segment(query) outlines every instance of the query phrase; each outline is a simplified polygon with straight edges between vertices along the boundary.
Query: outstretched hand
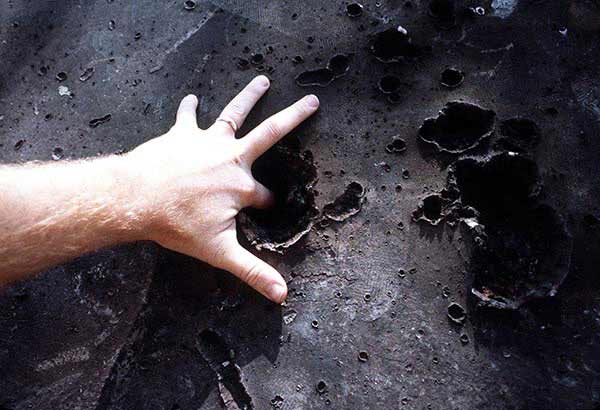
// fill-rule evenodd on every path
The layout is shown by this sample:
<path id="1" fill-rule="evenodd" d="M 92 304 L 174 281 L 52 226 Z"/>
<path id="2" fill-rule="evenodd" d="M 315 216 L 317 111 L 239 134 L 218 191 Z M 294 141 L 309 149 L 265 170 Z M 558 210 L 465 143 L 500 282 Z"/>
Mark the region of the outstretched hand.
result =
<path id="1" fill-rule="evenodd" d="M 280 304 L 287 296 L 287 286 L 281 275 L 272 267 L 241 246 L 237 240 L 235 216 L 244 207 L 267 208 L 274 203 L 273 195 L 267 188 L 253 178 L 251 171 L 252 163 L 283 137 L 315 112 L 320 104 L 316 96 L 309 95 L 269 118 L 239 140 L 234 136 L 253 107 L 269 88 L 270 82 L 264 75 L 253 79 L 226 107 L 213 125 L 205 131 L 199 128 L 196 121 L 197 98 L 193 95 L 186 96 L 180 104 L 175 125 L 165 134 L 141 145 L 127 155 L 127 161 L 139 177 L 137 190 L 143 198 L 148 230 L 148 238 L 167 248 L 192 256 L 234 274 L 271 300 Z"/>

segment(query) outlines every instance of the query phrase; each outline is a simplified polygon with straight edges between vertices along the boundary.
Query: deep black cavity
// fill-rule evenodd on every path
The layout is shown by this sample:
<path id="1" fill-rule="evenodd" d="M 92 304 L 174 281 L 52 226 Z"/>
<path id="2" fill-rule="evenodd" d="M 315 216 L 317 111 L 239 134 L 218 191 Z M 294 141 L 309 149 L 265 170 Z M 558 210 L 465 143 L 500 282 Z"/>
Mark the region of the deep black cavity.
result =
<path id="1" fill-rule="evenodd" d="M 448 305 L 447 312 L 449 318 L 454 322 L 458 324 L 463 324 L 466 319 L 466 314 L 465 310 L 460 304 L 453 302 Z"/>
<path id="2" fill-rule="evenodd" d="M 438 23 L 444 27 L 448 27 L 455 24 L 456 15 L 456 11 L 455 0 L 432 0 L 429 5 L 429 14 L 436 19 Z"/>
<path id="3" fill-rule="evenodd" d="M 346 188 L 343 194 L 338 197 L 331 203 L 324 206 L 323 211 L 324 216 L 335 221 L 342 221 L 359 212 L 361 209 L 364 198 L 365 190 L 361 184 L 357 182 L 351 182 Z"/>
<path id="4" fill-rule="evenodd" d="M 302 86 L 317 86 L 324 87 L 330 84 L 334 80 L 335 76 L 334 72 L 327 68 L 322 68 L 320 69 L 310 70 L 299 74 L 296 78 L 297 85 Z"/>
<path id="5" fill-rule="evenodd" d="M 65 81 L 67 78 L 67 74 L 64 72 L 58 72 L 56 75 L 56 79 L 60 82 Z"/>
<path id="6" fill-rule="evenodd" d="M 428 143 L 435 145 L 440 151 L 444 151 L 450 153 L 461 153 L 473 148 L 486 138 L 492 134 L 494 126 L 495 116 L 495 112 L 470 103 L 460 102 L 449 102 L 440 112 L 438 117 L 426 119 L 419 130 L 419 134 L 422 140 Z"/>
<path id="7" fill-rule="evenodd" d="M 404 29 L 398 28 L 391 28 L 376 34 L 370 48 L 375 57 L 384 62 L 392 62 L 407 58 L 412 58 L 417 57 L 422 54 L 420 48 L 413 44 L 411 39 Z"/>
<path id="8" fill-rule="evenodd" d="M 255 53 L 251 55 L 251 59 L 249 60 L 253 63 L 251 64 L 257 65 L 261 64 L 264 60 L 264 58 L 263 54 L 257 53 Z"/>
<path id="9" fill-rule="evenodd" d="M 363 12 L 363 7 L 361 4 L 357 3 L 350 3 L 352 4 L 348 4 L 346 8 L 346 12 L 349 17 L 354 17 L 352 18 L 359 17 Z"/>
<path id="10" fill-rule="evenodd" d="M 317 178 L 317 174 L 310 151 L 301 155 L 296 148 L 283 145 L 277 145 L 256 161 L 253 167 L 253 174 L 258 181 L 262 183 L 275 194 L 276 202 L 273 208 L 265 211 L 253 209 L 246 209 L 240 216 L 240 227 L 250 242 L 258 248 L 279 251 L 292 245 L 311 228 L 318 213 L 315 203 L 315 195 L 313 186 Z"/>
<path id="11" fill-rule="evenodd" d="M 504 308 L 516 308 L 531 298 L 549 296 L 554 294 L 568 273 L 570 262 L 571 239 L 560 216 L 550 207 L 541 203 L 539 198 L 540 184 L 537 166 L 532 160 L 513 153 L 501 153 L 485 161 L 465 159 L 456 162 L 452 172 L 463 204 L 475 208 L 479 213 L 477 219 L 484 230 L 473 230 L 474 244 L 470 267 L 475 274 L 473 284 L 474 293 L 482 303 Z"/>
<path id="12" fill-rule="evenodd" d="M 338 77 L 344 75 L 348 71 L 349 67 L 349 56 L 342 54 L 337 54 L 330 59 L 328 63 L 327 68 L 333 72 L 334 76 Z"/>
<path id="13" fill-rule="evenodd" d="M 539 143 L 540 137 L 540 131 L 536 123 L 528 119 L 516 117 L 506 120 L 501 123 L 499 130 L 502 137 L 496 142 L 495 147 L 497 149 L 512 151 L 521 153 L 526 152 L 534 148 Z"/>
<path id="14" fill-rule="evenodd" d="M 425 217 L 432 221 L 435 221 L 441 218 L 442 208 L 442 198 L 438 195 L 431 195 L 424 198 L 423 203 L 423 212 Z"/>
<path id="15" fill-rule="evenodd" d="M 406 141 L 403 139 L 399 137 L 393 137 L 392 142 L 387 145 L 386 147 L 386 151 L 390 153 L 400 153 L 406 151 L 407 147 Z"/>
<path id="16" fill-rule="evenodd" d="M 446 208 L 450 201 L 439 194 L 433 194 L 423 198 L 421 205 L 413 212 L 413 220 L 420 222 L 425 222 L 435 226 L 442 221 L 446 216 L 447 211 Z"/>
<path id="17" fill-rule="evenodd" d="M 239 409 L 254 409 L 253 403 L 251 398 L 243 384 L 239 367 L 235 364 L 230 356 L 228 347 L 224 340 L 214 331 L 208 329 L 201 332 L 198 338 L 198 342 L 197 347 L 202 356 L 209 366 L 217 375 L 219 380 L 231 394 Z"/>
<path id="18" fill-rule="evenodd" d="M 401 80 L 397 77 L 393 75 L 386 75 L 380 79 L 378 83 L 378 87 L 381 92 L 385 94 L 391 94 L 397 92 L 400 88 L 401 84 Z"/>
<path id="19" fill-rule="evenodd" d="M 473 207 L 481 212 L 482 223 L 499 222 L 504 221 L 528 206 L 538 190 L 538 173 L 536 163 L 524 157 L 506 154 L 502 154 L 493 157 L 487 162 L 478 161 L 474 159 L 466 159 L 458 161 L 453 168 L 453 171 L 463 204 Z"/>
<path id="20" fill-rule="evenodd" d="M 459 86 L 463 83 L 464 79 L 464 73 L 458 69 L 452 68 L 447 68 L 441 73 L 440 82 L 442 85 L 448 88 L 455 88 Z"/>

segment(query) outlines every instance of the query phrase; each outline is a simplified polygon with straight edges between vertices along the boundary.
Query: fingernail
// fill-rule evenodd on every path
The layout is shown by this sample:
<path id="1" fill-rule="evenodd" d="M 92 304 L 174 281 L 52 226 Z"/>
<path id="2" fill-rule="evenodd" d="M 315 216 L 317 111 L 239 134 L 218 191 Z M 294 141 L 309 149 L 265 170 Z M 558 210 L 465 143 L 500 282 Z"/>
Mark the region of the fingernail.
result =
<path id="1" fill-rule="evenodd" d="M 260 85 L 264 87 L 268 87 L 270 83 L 269 79 L 266 76 L 262 75 L 257 77 Z"/>
<path id="2" fill-rule="evenodd" d="M 319 105 L 319 99 L 314 95 L 308 95 L 306 98 L 307 104 L 312 108 L 317 108 Z"/>
<path id="3" fill-rule="evenodd" d="M 197 98 L 196 95 L 192 94 L 189 94 L 185 96 L 184 99 L 191 100 L 194 102 L 197 102 Z"/>
<path id="4" fill-rule="evenodd" d="M 269 295 L 272 300 L 278 303 L 282 303 L 286 297 L 287 293 L 286 287 L 280 284 L 274 283 L 276 284 L 271 285 L 271 287 L 269 291 Z"/>

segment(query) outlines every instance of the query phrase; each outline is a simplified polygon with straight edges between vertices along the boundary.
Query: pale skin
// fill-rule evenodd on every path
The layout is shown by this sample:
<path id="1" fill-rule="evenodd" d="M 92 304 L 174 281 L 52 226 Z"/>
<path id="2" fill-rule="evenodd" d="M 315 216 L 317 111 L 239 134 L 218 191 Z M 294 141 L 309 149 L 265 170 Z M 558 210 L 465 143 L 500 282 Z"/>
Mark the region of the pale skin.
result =
<path id="1" fill-rule="evenodd" d="M 197 98 L 190 94 L 181 101 L 175 124 L 166 134 L 150 140 L 124 155 L 88 160 L 41 164 L 34 163 L 15 166 L 0 166 L 0 288 L 83 254 L 122 243 L 146 240 L 154 241 L 164 247 L 196 258 L 232 273 L 274 302 L 282 303 L 287 295 L 286 282 L 278 271 L 240 245 L 237 238 L 235 216 L 245 207 L 268 208 L 273 202 L 273 194 L 252 177 L 251 164 L 289 132 L 317 111 L 319 104 L 317 97 L 309 95 L 269 118 L 240 139 L 236 138 L 234 128 L 239 128 L 253 107 L 269 88 L 269 80 L 263 75 L 252 80 L 225 108 L 215 123 L 206 130 L 199 129 L 196 119 Z"/>

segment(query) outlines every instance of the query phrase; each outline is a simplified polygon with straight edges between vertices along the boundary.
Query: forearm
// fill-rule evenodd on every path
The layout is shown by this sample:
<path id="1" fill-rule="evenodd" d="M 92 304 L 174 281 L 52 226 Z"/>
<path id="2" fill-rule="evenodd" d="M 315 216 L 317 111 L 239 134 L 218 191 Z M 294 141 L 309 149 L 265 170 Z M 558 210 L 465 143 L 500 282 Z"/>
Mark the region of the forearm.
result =
<path id="1" fill-rule="evenodd" d="M 45 164 L 28 164 L 24 166 L 10 166 L 0 167 L 0 287 L 26 276 L 91 251 L 119 243 L 143 239 L 143 208 L 136 204 L 135 187 L 127 176 L 127 171 L 120 157 L 108 157 L 94 160 Z"/>

